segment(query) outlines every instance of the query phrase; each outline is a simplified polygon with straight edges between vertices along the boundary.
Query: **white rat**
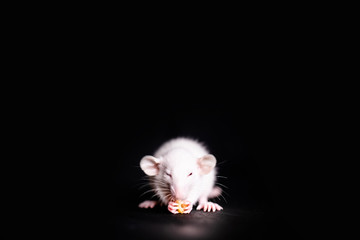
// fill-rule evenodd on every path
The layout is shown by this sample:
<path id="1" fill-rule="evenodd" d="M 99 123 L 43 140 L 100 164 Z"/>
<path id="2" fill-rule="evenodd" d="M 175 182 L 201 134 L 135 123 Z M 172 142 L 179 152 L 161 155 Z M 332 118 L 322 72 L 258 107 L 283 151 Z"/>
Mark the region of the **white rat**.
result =
<path id="1" fill-rule="evenodd" d="M 207 149 L 203 144 L 193 139 L 182 137 L 178 137 L 170 140 L 162 144 L 155 152 L 153 156 L 147 155 L 142 158 L 140 162 L 140 168 L 149 176 L 149 182 L 152 189 L 159 198 L 159 201 L 148 200 L 139 204 L 139 208 L 152 208 L 158 203 L 167 205 L 170 212 L 174 214 L 179 213 L 179 205 L 175 200 L 180 200 L 188 204 L 183 213 L 190 213 L 194 205 L 198 202 L 197 210 L 210 211 L 222 210 L 223 208 L 218 204 L 208 201 L 208 199 L 221 195 L 221 188 L 215 187 L 216 171 L 216 159 Z"/>

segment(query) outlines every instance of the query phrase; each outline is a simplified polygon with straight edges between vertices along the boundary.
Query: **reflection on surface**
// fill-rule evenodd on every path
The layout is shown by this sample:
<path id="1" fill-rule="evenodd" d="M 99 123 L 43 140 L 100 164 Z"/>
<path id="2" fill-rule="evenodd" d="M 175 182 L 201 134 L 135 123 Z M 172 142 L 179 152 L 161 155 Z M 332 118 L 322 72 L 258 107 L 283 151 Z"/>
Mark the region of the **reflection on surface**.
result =
<path id="1" fill-rule="evenodd" d="M 136 214 L 133 213 L 129 216 L 118 217 L 117 229 L 118 231 L 118 237 L 124 237 L 124 233 L 130 237 L 138 239 L 169 239 L 176 240 L 181 239 L 186 240 L 199 239 L 222 239 L 225 237 L 228 239 L 233 236 L 237 236 L 248 228 L 250 219 L 253 218 L 254 214 L 244 211 L 226 209 L 218 212 L 206 212 L 193 210 L 190 214 L 172 214 L 166 211 L 151 209 L 139 209 Z"/>
<path id="2" fill-rule="evenodd" d="M 209 232 L 209 228 L 207 232 L 206 229 L 204 226 L 196 226 L 189 224 L 180 225 L 180 226 L 176 224 L 170 224 L 168 227 L 168 234 L 173 236 L 175 238 L 179 237 L 180 238 L 201 238 L 206 237 Z"/>
<path id="3" fill-rule="evenodd" d="M 163 226 L 163 228 L 167 229 L 167 234 L 175 239 L 179 238 L 184 239 L 184 238 L 189 239 L 201 239 L 206 238 L 208 239 L 215 234 L 216 228 L 217 230 L 216 220 L 220 220 L 213 216 L 217 213 L 207 213 L 195 211 L 190 214 L 192 215 L 182 216 L 176 215 L 180 221 Z M 182 220 L 181 217 L 186 217 Z M 210 214 L 214 214 L 211 217 Z"/>

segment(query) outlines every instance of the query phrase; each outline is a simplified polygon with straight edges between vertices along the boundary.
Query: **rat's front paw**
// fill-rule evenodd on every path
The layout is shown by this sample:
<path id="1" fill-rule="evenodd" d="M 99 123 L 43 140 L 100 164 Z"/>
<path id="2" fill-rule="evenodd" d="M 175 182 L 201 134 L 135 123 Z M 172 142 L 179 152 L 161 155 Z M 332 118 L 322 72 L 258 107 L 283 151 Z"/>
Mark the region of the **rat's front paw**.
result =
<path id="1" fill-rule="evenodd" d="M 179 208 L 179 204 L 176 202 L 170 201 L 168 205 L 168 209 L 171 213 L 176 214 L 180 213 L 179 212 L 178 210 Z"/>
<path id="2" fill-rule="evenodd" d="M 189 201 L 182 201 L 178 200 L 174 202 L 173 201 L 169 202 L 168 207 L 168 209 L 171 213 L 176 214 L 181 213 L 181 214 L 185 213 L 186 214 L 190 213 L 193 207 L 193 204 Z"/>
<path id="3" fill-rule="evenodd" d="M 193 207 L 193 204 L 191 202 L 187 201 L 183 202 L 180 206 L 182 207 L 183 213 L 186 213 L 187 214 L 191 212 Z"/>
<path id="4" fill-rule="evenodd" d="M 221 206 L 215 203 L 211 202 L 205 202 L 207 203 L 203 203 L 199 204 L 197 208 L 195 209 L 197 210 L 201 210 L 202 208 L 204 212 L 208 211 L 208 212 L 212 211 L 215 212 L 216 210 L 219 211 L 223 209 Z"/>
<path id="5" fill-rule="evenodd" d="M 143 202 L 138 205 L 140 209 L 141 208 L 154 208 L 154 206 L 155 206 L 157 202 L 155 201 L 147 200 Z"/>

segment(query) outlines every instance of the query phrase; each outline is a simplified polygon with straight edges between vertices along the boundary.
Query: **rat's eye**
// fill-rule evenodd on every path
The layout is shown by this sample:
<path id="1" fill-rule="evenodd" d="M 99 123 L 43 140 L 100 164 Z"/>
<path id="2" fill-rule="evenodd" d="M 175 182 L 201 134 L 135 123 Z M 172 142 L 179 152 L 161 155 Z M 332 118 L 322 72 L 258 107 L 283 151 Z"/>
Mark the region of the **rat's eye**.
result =
<path id="1" fill-rule="evenodd" d="M 191 172 L 188 176 L 188 177 L 192 175 L 192 174 Z"/>
<path id="2" fill-rule="evenodd" d="M 169 173 L 167 173 L 165 174 L 171 178 L 173 176 Z"/>

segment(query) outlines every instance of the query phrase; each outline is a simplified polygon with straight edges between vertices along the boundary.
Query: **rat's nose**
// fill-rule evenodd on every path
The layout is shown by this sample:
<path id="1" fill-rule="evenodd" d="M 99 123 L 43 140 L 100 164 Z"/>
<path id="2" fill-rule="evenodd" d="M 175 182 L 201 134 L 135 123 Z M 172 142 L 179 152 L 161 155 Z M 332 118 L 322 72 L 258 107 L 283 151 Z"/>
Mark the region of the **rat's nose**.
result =
<path id="1" fill-rule="evenodd" d="M 175 195 L 177 200 L 185 200 L 185 198 L 184 194 L 180 192 L 181 193 L 177 192 L 179 193 L 175 193 L 177 194 Z"/>
<path id="2" fill-rule="evenodd" d="M 185 200 L 185 196 L 186 198 L 185 193 L 183 188 L 176 187 L 178 188 L 174 188 L 174 194 L 177 200 Z"/>

